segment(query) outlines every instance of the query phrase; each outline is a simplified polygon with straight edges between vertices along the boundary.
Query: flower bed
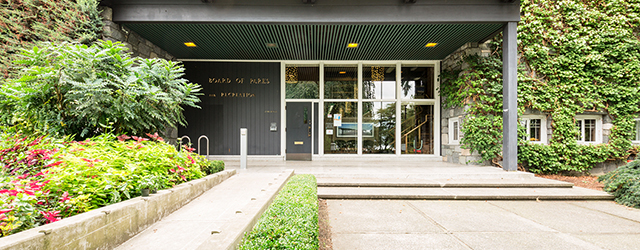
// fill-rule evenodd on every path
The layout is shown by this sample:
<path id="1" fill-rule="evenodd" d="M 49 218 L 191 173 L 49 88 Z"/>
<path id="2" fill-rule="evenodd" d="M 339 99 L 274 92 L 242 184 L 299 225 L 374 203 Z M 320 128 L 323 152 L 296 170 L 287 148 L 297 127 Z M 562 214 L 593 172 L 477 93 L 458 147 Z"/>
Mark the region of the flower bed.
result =
<path id="1" fill-rule="evenodd" d="M 184 182 L 200 178 L 215 171 L 220 171 L 219 162 L 211 163 L 204 158 L 187 150 L 177 151 L 175 147 L 164 142 L 160 136 L 148 134 L 149 138 L 121 136 L 107 134 L 78 142 L 47 137 L 30 138 L 13 135 L 0 135 L 0 163 L 3 167 L 0 173 L 0 234 L 4 236 L 62 219 L 77 214 L 139 196 L 141 189 L 165 189 Z"/>

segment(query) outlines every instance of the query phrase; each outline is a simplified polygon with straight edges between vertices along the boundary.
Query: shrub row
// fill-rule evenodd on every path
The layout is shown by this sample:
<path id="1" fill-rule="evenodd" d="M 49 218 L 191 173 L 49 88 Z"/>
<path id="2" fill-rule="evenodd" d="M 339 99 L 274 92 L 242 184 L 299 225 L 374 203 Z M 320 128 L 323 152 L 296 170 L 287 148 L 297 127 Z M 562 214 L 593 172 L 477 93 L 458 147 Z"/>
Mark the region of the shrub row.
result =
<path id="1" fill-rule="evenodd" d="M 200 178 L 207 174 L 224 169 L 224 164 L 220 162 L 209 163 L 205 158 L 191 152 L 191 148 L 179 151 L 173 146 L 164 142 L 160 136 L 148 134 L 150 138 L 121 136 L 107 134 L 82 141 L 61 140 L 48 137 L 25 137 L 13 135 L 0 134 L 0 236 L 4 236 L 58 220 L 97 208 L 139 196 L 141 189 L 164 189 L 191 180 Z"/>
<path id="2" fill-rule="evenodd" d="M 312 175 L 296 175 L 291 178 L 276 197 L 274 201 L 261 217 L 254 227 L 252 231 L 246 234 L 243 241 L 240 245 L 240 249 L 318 249 L 318 211 L 316 178 Z"/>
<path id="3" fill-rule="evenodd" d="M 597 181 L 603 182 L 605 191 L 610 192 L 616 197 L 615 199 L 617 203 L 631 207 L 640 208 L 640 160 L 636 160 L 624 166 L 617 168 L 617 169 L 599 177 Z"/>

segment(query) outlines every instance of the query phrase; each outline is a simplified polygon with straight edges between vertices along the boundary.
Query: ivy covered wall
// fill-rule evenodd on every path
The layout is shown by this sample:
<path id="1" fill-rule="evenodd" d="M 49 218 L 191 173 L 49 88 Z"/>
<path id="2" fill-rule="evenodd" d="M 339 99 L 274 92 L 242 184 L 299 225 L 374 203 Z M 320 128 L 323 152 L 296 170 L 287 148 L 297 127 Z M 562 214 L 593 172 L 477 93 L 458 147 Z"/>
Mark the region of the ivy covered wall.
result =
<path id="1" fill-rule="evenodd" d="M 0 59 L 0 80 L 8 77 L 16 71 L 12 67 L 12 62 L 18 58 L 18 54 L 22 48 L 30 49 L 38 42 L 72 41 L 84 43 L 89 43 L 99 38 L 102 31 L 102 23 L 98 9 L 98 0 L 0 0 Z"/>
<path id="2" fill-rule="evenodd" d="M 518 92 L 519 116 L 528 113 L 544 114 L 551 130 L 548 144 L 537 144 L 521 139 L 519 143 L 519 166 L 534 172 L 588 171 L 598 164 L 619 161 L 637 153 L 637 148 L 630 142 L 635 136 L 634 123 L 640 112 L 640 0 L 606 0 L 594 1 L 572 0 L 522 0 L 522 20 L 518 25 L 519 65 Z M 466 68 L 453 69 L 442 72 L 441 94 L 443 98 L 443 109 L 466 107 L 465 119 L 462 125 L 462 147 L 478 153 L 483 161 L 499 165 L 502 157 L 502 78 L 501 39 L 498 35 L 494 42 L 486 43 L 491 52 L 489 56 L 468 56 L 460 61 Z M 607 140 L 599 144 L 579 144 L 575 138 L 581 134 L 576 125 L 576 115 L 600 115 L 604 121 L 609 121 Z M 519 131 L 519 135 L 525 135 L 523 126 Z"/>

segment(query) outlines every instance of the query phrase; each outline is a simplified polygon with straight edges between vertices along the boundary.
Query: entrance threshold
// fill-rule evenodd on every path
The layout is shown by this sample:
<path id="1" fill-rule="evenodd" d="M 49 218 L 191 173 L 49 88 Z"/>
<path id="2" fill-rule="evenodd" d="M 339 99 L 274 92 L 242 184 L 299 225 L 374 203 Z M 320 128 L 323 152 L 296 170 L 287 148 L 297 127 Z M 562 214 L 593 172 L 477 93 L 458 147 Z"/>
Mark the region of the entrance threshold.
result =
<path id="1" fill-rule="evenodd" d="M 312 155 L 312 161 L 323 162 L 351 161 L 364 162 L 372 162 L 399 161 L 403 162 L 408 161 L 435 162 L 443 162 L 443 157 L 434 155 L 400 155 L 402 156 L 394 155 L 342 155 L 338 154 L 336 155 L 325 155 L 321 156 L 317 155 Z M 247 156 L 249 162 L 282 162 L 287 160 L 284 156 L 254 155 Z M 240 155 L 211 155 L 207 157 L 210 160 L 235 161 L 240 161 Z"/>

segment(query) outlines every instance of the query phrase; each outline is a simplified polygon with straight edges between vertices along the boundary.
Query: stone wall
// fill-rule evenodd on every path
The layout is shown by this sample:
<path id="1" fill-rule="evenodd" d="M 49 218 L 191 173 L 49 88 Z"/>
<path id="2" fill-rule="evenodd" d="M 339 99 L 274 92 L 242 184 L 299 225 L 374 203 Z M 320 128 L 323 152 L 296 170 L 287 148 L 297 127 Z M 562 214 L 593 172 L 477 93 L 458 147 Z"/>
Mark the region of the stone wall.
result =
<path id="1" fill-rule="evenodd" d="M 103 30 L 102 40 L 108 40 L 114 42 L 122 42 L 129 50 L 132 56 L 146 58 L 160 58 L 168 60 L 176 60 L 176 58 L 172 55 L 151 42 L 142 37 L 135 32 L 125 27 L 113 22 L 113 12 L 111 8 L 104 6 L 100 6 L 101 14 L 104 23 Z M 164 134 L 165 138 L 169 143 L 176 144 L 177 142 L 178 132 L 177 128 L 168 127 Z"/>
<path id="2" fill-rule="evenodd" d="M 468 113 L 468 105 L 462 108 L 458 107 L 445 109 L 441 108 L 441 137 L 443 161 L 447 162 L 463 164 L 469 164 L 490 165 L 490 162 L 480 162 L 481 158 L 477 152 L 472 152 L 468 149 L 463 149 L 459 143 L 451 143 L 449 140 L 449 119 L 458 117 L 460 126 L 464 126 L 464 121 Z M 448 70 L 463 70 L 469 67 L 467 64 L 463 62 L 463 58 L 473 55 L 489 56 L 490 50 L 487 44 L 467 43 L 445 58 L 442 62 L 441 66 L 443 71 Z M 460 134 L 460 139 L 464 136 L 461 132 Z M 444 95 L 442 98 L 446 98 Z"/>

